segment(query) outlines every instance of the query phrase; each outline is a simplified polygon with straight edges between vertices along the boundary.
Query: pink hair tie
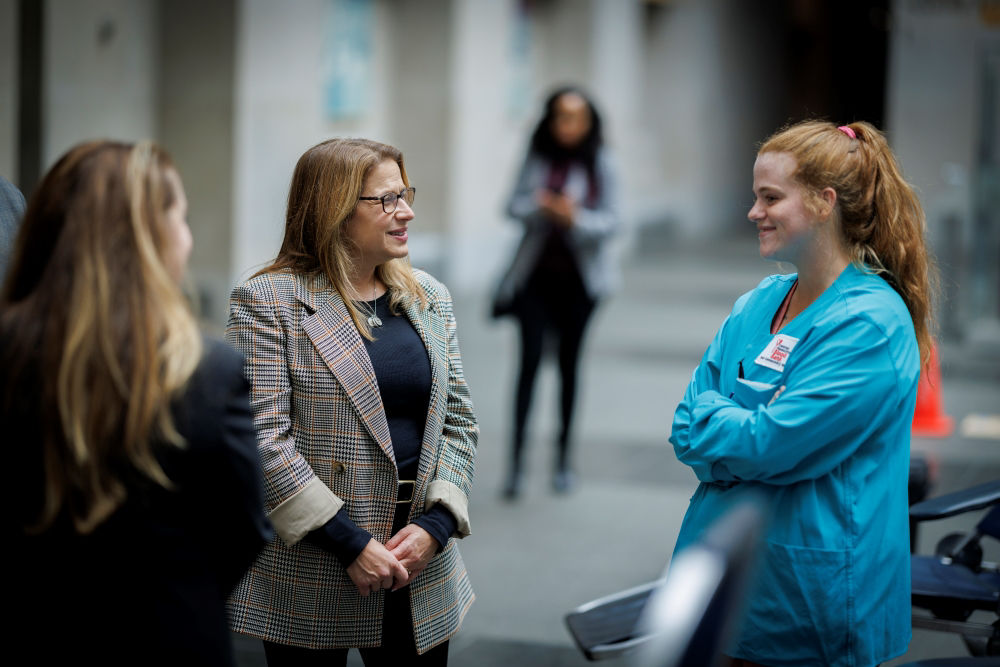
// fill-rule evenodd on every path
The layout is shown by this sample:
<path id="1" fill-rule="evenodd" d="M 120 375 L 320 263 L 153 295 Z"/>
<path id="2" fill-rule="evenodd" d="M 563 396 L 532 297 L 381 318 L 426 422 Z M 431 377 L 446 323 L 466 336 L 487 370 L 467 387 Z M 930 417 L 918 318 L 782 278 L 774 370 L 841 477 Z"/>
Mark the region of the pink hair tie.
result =
<path id="1" fill-rule="evenodd" d="M 841 131 L 852 139 L 857 139 L 856 134 L 854 130 L 848 126 L 844 125 L 836 128 Z"/>

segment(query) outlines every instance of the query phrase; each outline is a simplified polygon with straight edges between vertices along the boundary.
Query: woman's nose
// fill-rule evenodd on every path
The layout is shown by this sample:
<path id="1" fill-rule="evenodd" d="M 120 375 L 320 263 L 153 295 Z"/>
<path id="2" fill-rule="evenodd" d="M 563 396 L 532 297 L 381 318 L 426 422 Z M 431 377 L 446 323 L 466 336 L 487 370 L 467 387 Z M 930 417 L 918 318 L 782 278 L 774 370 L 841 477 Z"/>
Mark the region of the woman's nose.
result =
<path id="1" fill-rule="evenodd" d="M 759 202 L 755 202 L 750 209 L 748 213 L 748 219 L 753 222 L 756 222 L 764 218 L 763 212 L 763 208 Z"/>
<path id="2" fill-rule="evenodd" d="M 414 212 L 410 205 L 406 203 L 406 201 L 401 196 L 397 201 L 396 209 L 394 213 L 396 218 L 408 220 L 414 218 L 415 216 Z"/>

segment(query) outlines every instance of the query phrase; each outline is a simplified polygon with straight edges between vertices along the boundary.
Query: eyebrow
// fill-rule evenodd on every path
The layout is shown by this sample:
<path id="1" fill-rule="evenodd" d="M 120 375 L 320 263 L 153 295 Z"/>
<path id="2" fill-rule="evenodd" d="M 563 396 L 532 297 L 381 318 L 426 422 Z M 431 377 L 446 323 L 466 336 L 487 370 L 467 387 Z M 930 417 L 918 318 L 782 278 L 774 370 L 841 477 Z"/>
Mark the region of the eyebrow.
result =
<path id="1" fill-rule="evenodd" d="M 399 195 L 402 191 L 406 189 L 404 185 L 404 188 L 398 191 L 391 188 L 387 188 L 380 191 L 375 191 L 379 194 L 365 195 L 361 195 L 362 197 L 366 196 L 375 197 L 380 197 L 384 196 L 388 194 L 394 194 Z"/>

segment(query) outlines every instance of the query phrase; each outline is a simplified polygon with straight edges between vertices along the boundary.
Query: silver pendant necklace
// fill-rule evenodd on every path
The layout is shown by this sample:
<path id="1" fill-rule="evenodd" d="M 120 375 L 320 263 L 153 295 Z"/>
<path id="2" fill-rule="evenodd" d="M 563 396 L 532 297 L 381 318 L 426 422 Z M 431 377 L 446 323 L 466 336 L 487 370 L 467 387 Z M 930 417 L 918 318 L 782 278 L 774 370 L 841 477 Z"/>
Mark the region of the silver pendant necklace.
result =
<path id="1" fill-rule="evenodd" d="M 377 316 L 377 299 L 376 295 L 377 289 L 377 283 L 373 280 L 373 299 L 371 309 L 371 313 L 367 319 L 367 322 L 370 327 L 381 327 L 383 324 L 382 320 Z M 364 303 L 367 307 L 367 302 Z"/>

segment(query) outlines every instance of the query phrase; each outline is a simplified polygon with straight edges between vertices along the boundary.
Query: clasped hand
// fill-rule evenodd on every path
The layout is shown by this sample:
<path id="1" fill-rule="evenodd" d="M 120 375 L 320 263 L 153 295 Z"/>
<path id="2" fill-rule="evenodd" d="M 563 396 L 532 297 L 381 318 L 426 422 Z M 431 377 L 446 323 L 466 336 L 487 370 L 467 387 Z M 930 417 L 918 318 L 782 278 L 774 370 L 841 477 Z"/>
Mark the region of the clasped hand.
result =
<path id="1" fill-rule="evenodd" d="M 548 218 L 564 228 L 569 228 L 574 224 L 575 214 L 575 202 L 569 197 L 563 194 L 542 189 L 536 192 L 536 198 L 539 208 Z"/>
<path id="2" fill-rule="evenodd" d="M 395 591 L 407 585 L 424 570 L 437 551 L 438 543 L 426 530 L 415 524 L 408 524 L 383 545 L 373 538 L 368 543 L 352 564 L 347 569 L 348 574 L 362 596 L 366 597 L 371 593 L 381 589 L 390 588 Z"/>

